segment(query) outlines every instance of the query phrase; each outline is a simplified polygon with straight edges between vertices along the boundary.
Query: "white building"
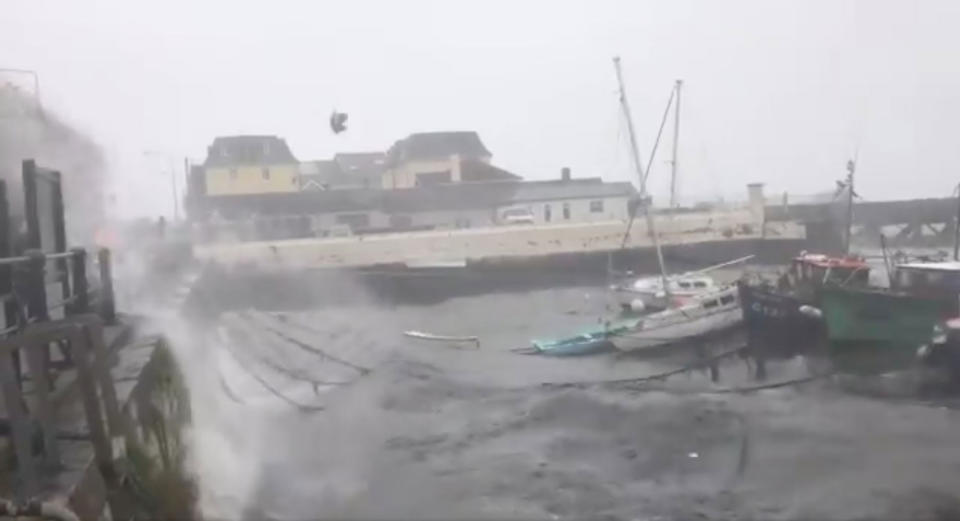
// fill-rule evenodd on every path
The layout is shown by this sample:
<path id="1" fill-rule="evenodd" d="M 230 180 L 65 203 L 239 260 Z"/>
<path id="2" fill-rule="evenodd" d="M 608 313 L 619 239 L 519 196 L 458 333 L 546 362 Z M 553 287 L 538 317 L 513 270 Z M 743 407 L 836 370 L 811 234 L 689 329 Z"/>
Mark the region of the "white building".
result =
<path id="1" fill-rule="evenodd" d="M 612 221 L 626 221 L 629 215 L 628 203 L 637 194 L 632 184 L 625 182 L 606 183 L 598 178 L 542 181 L 505 181 L 439 184 L 399 190 L 355 189 L 304 191 L 288 194 L 262 194 L 256 197 L 209 198 L 208 203 L 227 220 L 260 223 L 252 225 L 256 238 L 286 238 L 326 235 L 347 226 L 355 233 L 453 228 L 474 228 L 506 225 L 501 215 L 508 209 L 525 208 L 532 216 L 533 224 L 544 225 Z"/>

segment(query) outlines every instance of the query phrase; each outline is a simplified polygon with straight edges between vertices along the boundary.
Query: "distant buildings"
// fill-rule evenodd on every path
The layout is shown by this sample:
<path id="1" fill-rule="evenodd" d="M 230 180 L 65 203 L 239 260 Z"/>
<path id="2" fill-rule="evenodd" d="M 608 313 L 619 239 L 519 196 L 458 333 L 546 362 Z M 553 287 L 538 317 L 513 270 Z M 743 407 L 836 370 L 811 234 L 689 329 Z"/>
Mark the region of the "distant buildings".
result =
<path id="1" fill-rule="evenodd" d="M 444 228 L 486 227 L 505 224 L 504 212 L 522 210 L 526 223 L 539 224 L 624 220 L 628 217 L 628 201 L 636 192 L 630 183 L 605 183 L 599 178 L 571 179 L 567 168 L 559 179 L 544 181 L 524 181 L 517 175 L 492 165 L 492 155 L 475 132 L 437 132 L 413 134 L 395 143 L 387 152 L 337 153 L 332 159 L 297 162 L 283 140 L 274 136 L 240 136 L 215 139 L 203 167 L 192 170 L 188 206 L 195 221 L 244 223 L 243 238 L 268 239 L 330 235 L 345 229 L 353 233 Z"/>
<path id="2" fill-rule="evenodd" d="M 275 136 L 250 136 L 217 137 L 209 148 L 202 171 L 205 196 L 219 196 L 249 194 L 286 193 L 300 191 L 299 164 L 284 140 Z"/>
<path id="3" fill-rule="evenodd" d="M 450 183 L 504 180 L 520 180 L 520 177 L 490 165 L 492 155 L 482 142 L 476 132 L 470 131 L 417 133 L 396 142 L 387 153 L 387 168 L 383 175 L 382 183 L 383 189 L 399 189 Z"/>
<path id="4" fill-rule="evenodd" d="M 368 152 L 364 153 L 337 153 L 332 160 L 305 161 L 300 164 L 300 190 L 320 190 L 362 188 L 380 188 L 382 181 L 386 156 L 383 152 Z"/>

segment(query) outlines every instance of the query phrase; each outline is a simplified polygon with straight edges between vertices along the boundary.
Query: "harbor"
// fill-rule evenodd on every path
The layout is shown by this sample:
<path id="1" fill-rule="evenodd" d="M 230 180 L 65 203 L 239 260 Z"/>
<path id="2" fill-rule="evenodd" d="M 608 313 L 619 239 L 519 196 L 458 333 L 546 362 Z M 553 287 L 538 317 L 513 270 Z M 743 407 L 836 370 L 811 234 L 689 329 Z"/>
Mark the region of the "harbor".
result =
<path id="1" fill-rule="evenodd" d="M 149 5 L 103 0 L 93 4 L 12 2 L 6 9 L 0 39 L 0 519 L 66 521 L 536 520 L 665 521 L 946 521 L 960 518 L 960 156 L 951 124 L 960 118 L 954 50 L 960 9 L 944 0 L 906 7 L 895 3 L 637 2 L 430 2 L 167 2 Z"/>
<path id="2" fill-rule="evenodd" d="M 222 315 L 223 337 L 205 340 L 206 363 L 190 359 L 208 389 L 197 403 L 196 427 L 203 432 L 203 480 L 209 487 L 208 511 L 278 519 L 321 513 L 323 517 L 358 518 L 393 516 L 572 518 L 597 515 L 627 519 L 639 516 L 782 519 L 870 517 L 874 519 L 931 518 L 956 508 L 949 491 L 957 485 L 951 454 L 953 425 L 960 420 L 952 395 L 923 390 L 903 360 L 837 359 L 817 345 L 748 345 L 743 331 L 642 356 L 608 353 L 572 358 L 519 355 L 511 350 L 544 335 L 574 334 L 618 306 L 602 285 L 463 296 L 428 305 L 379 303 L 287 311 L 233 311 Z M 214 442 L 227 439 L 238 451 L 258 454 L 245 473 L 216 474 Z M 449 336 L 477 336 L 480 346 L 405 337 L 410 330 Z M 312 450 L 291 455 L 283 446 L 309 446 Z M 241 432 L 224 430 L 240 421 L 249 427 Z M 843 485 L 843 498 L 825 492 Z M 335 362 L 340 359 L 369 373 Z"/>

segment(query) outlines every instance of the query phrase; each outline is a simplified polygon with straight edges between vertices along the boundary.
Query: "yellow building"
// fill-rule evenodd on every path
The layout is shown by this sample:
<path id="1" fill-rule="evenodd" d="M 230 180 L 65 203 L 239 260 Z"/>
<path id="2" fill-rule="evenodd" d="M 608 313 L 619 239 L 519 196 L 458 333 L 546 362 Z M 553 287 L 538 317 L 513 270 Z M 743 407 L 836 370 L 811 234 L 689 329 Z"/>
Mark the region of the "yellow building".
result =
<path id="1" fill-rule="evenodd" d="M 203 166 L 204 172 L 205 195 L 212 196 L 291 192 L 299 191 L 299 164 L 284 140 L 276 136 L 260 135 L 246 135 L 242 136 L 217 137 L 208 149 L 208 154 Z"/>

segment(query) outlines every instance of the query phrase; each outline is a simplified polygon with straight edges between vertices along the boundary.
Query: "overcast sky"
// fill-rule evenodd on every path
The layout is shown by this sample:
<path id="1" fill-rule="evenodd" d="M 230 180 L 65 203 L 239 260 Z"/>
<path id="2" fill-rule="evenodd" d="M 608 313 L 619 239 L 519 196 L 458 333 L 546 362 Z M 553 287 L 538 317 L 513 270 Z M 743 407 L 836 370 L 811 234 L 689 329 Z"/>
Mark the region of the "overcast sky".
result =
<path id="1" fill-rule="evenodd" d="M 319 159 L 340 151 L 382 150 L 413 131 L 476 130 L 494 155 L 494 163 L 530 179 L 558 178 L 560 167 L 570 166 L 575 176 L 601 176 L 607 180 L 633 180 L 610 57 L 621 54 L 642 155 L 647 158 L 673 79 L 684 78 L 680 148 L 680 192 L 687 199 L 741 194 L 747 182 L 766 181 L 769 192 L 809 193 L 827 190 L 844 174 L 845 159 L 859 151 L 858 191 L 868 200 L 948 195 L 960 177 L 960 4 L 957 0 L 639 1 L 490 0 L 468 1 L 346 0 L 342 1 L 134 0 L 4 0 L 0 23 L 0 66 L 33 69 L 40 73 L 42 102 L 103 144 L 125 213 L 170 213 L 169 180 L 160 173 L 168 161 L 142 155 L 146 148 L 200 161 L 214 136 L 246 133 L 275 134 L 286 138 L 298 159 Z M 667 200 L 669 138 L 650 174 L 655 198 Z M 349 131 L 336 137 L 325 122 L 333 107 L 350 113 Z M 0 81 L 21 81 L 1 73 Z"/>

